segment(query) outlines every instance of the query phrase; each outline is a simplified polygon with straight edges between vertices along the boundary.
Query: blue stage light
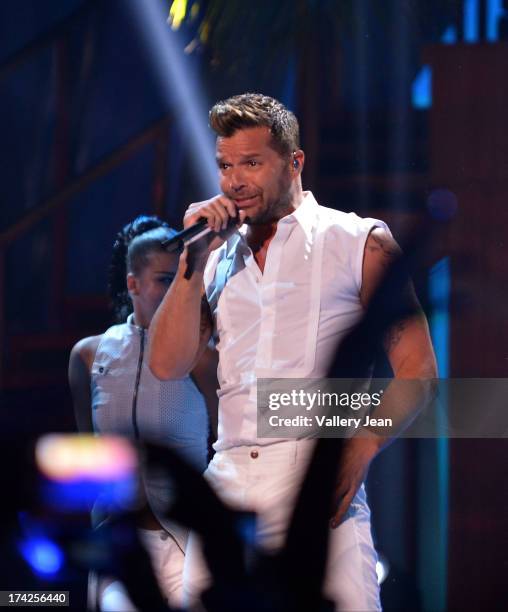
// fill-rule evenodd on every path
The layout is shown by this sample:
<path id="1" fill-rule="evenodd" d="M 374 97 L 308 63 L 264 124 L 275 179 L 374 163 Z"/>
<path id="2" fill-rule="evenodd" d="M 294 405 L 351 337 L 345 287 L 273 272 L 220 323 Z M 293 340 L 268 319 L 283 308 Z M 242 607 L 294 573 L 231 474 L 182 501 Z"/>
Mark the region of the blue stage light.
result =
<path id="1" fill-rule="evenodd" d="M 503 7 L 503 0 L 488 0 L 487 5 L 487 30 L 486 37 L 489 42 L 494 42 L 499 40 L 499 21 L 501 17 L 505 16 L 505 11 Z"/>
<path id="2" fill-rule="evenodd" d="M 412 99 L 413 107 L 420 109 L 429 109 L 432 105 L 432 70 L 430 66 L 424 65 L 419 72 L 412 85 Z"/>
<path id="3" fill-rule="evenodd" d="M 55 576 L 61 569 L 64 563 L 64 556 L 62 551 L 55 543 L 48 539 L 43 537 L 32 537 L 21 541 L 19 545 L 19 550 L 22 556 L 35 572 L 45 577 Z"/>
<path id="4" fill-rule="evenodd" d="M 449 26 L 445 31 L 441 37 L 441 41 L 443 44 L 452 45 L 457 43 L 457 30 L 455 26 Z"/>
<path id="5" fill-rule="evenodd" d="M 463 25 L 464 33 L 464 40 L 469 43 L 476 43 L 479 39 L 479 11 L 478 0 L 464 0 L 464 21 Z"/>

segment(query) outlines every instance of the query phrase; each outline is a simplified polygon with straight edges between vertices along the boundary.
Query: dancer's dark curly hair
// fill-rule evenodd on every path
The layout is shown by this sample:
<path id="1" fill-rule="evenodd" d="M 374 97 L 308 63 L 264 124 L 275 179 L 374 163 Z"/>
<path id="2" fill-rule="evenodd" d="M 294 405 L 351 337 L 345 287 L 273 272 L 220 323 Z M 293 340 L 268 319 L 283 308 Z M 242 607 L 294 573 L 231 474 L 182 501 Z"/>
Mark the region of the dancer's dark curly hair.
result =
<path id="1" fill-rule="evenodd" d="M 147 263 L 151 252 L 165 252 L 160 241 L 174 236 L 176 232 L 168 224 L 157 217 L 141 215 L 126 225 L 118 234 L 114 243 L 112 256 L 108 274 L 108 288 L 113 307 L 116 322 L 123 323 L 132 311 L 132 303 L 127 288 L 126 277 L 128 272 L 139 273 Z"/>

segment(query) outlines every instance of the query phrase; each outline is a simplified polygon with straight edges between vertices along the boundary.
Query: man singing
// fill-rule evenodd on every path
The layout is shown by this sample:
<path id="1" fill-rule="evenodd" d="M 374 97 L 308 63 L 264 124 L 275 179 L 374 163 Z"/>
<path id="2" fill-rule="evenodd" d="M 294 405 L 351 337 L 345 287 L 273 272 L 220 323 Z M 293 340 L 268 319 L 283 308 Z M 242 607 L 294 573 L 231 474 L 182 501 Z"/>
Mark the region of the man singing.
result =
<path id="1" fill-rule="evenodd" d="M 257 438 L 256 378 L 317 378 L 325 376 L 338 343 L 358 321 L 398 247 L 384 223 L 319 206 L 311 193 L 302 190 L 301 175 L 305 158 L 300 146 L 297 118 L 277 100 L 260 94 L 242 94 L 216 104 L 210 112 L 210 125 L 217 135 L 216 152 L 222 195 L 189 206 L 184 219 L 185 228 L 204 217 L 213 231 L 183 251 L 176 277 L 152 321 L 149 362 L 154 375 L 162 379 L 183 377 L 193 368 L 212 335 L 219 353 L 219 423 L 216 453 L 205 474 L 222 499 L 240 509 L 254 510 L 258 516 L 258 543 L 271 550 L 282 545 L 293 504 L 314 445 L 310 439 Z M 330 522 L 330 546 L 324 594 L 335 602 L 337 610 L 380 610 L 380 601 L 375 567 L 377 559 L 370 532 L 370 516 L 363 484 L 370 463 L 388 440 L 374 434 L 348 439 L 337 478 L 336 508 Z M 385 348 L 396 379 L 428 379 L 436 377 L 436 366 L 426 321 L 420 310 L 388 333 Z M 192 603 L 210 581 L 196 540 L 188 548 L 183 584 Z M 405 417 L 410 420 L 417 408 L 408 407 Z"/>

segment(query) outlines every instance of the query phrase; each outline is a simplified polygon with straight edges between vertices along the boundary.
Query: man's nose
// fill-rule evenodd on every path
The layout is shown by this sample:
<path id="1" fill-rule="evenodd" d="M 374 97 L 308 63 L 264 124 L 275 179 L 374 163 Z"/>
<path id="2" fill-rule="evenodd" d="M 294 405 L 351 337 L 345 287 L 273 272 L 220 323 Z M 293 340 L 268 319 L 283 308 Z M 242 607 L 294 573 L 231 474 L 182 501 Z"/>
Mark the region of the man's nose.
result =
<path id="1" fill-rule="evenodd" d="M 237 192 L 241 191 L 246 186 L 244 173 L 241 168 L 232 168 L 229 178 L 230 180 L 230 186 L 232 191 Z"/>

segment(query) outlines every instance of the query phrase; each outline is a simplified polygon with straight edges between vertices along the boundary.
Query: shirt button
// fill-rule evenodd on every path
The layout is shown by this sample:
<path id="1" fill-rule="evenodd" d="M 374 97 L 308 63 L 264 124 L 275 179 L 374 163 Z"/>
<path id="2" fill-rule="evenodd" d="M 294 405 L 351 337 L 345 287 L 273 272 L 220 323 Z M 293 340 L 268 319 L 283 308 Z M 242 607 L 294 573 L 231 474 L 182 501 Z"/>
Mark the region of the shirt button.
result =
<path id="1" fill-rule="evenodd" d="M 251 458 L 256 459 L 259 455 L 258 451 L 254 450 L 250 453 Z"/>

